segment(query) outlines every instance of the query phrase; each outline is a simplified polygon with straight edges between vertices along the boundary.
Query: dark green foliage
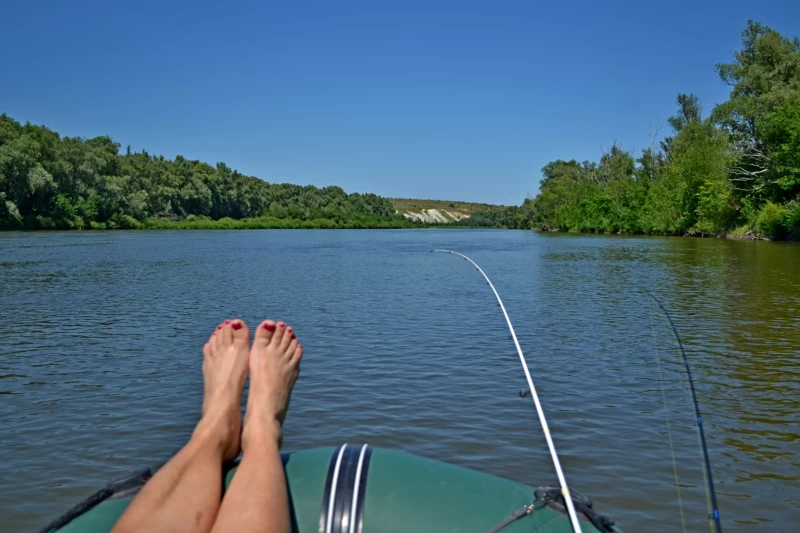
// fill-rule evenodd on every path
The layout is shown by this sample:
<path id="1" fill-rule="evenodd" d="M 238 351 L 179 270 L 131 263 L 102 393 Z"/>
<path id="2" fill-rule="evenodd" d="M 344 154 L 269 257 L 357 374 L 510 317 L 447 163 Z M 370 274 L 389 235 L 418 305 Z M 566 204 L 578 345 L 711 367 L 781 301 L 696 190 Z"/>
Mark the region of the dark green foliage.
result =
<path id="1" fill-rule="evenodd" d="M 779 108 L 765 116 L 760 122 L 758 130 L 763 145 L 770 156 L 770 163 L 765 179 L 774 189 L 774 196 L 778 199 L 795 198 L 800 192 L 800 105 L 793 105 Z"/>
<path id="2" fill-rule="evenodd" d="M 462 226 L 475 227 L 488 227 L 512 229 L 525 229 L 529 227 L 526 220 L 524 220 L 522 207 L 511 206 L 504 209 L 490 210 L 486 210 L 473 212 L 469 218 L 462 219 L 458 224 Z"/>
<path id="3" fill-rule="evenodd" d="M 214 167 L 199 161 L 190 161 L 178 155 L 173 161 L 144 152 L 119 154 L 120 146 L 108 137 L 86 139 L 63 137 L 42 126 L 22 125 L 5 115 L 0 115 L 0 229 L 134 229 L 146 227 L 350 227 L 408 227 L 414 225 L 396 214 L 391 201 L 372 194 L 348 194 L 339 187 L 320 188 L 287 184 L 271 184 L 257 178 L 243 175 L 221 163 Z M 186 219 L 191 216 L 204 217 L 191 221 Z"/>
<path id="4" fill-rule="evenodd" d="M 800 235 L 800 201 L 796 200 L 786 204 L 784 214 L 784 226 L 786 230 L 795 233 L 796 235 Z"/>
<path id="5" fill-rule="evenodd" d="M 757 216 L 755 225 L 759 232 L 765 235 L 769 235 L 779 237 L 786 231 L 786 214 L 784 206 L 775 204 L 771 202 L 767 202 L 762 207 Z"/>
<path id="6" fill-rule="evenodd" d="M 370 215 L 354 215 L 346 220 L 339 221 L 328 218 L 322 218 L 307 220 L 288 218 L 277 218 L 269 216 L 263 216 L 251 218 L 233 219 L 228 217 L 217 220 L 206 217 L 194 217 L 190 216 L 185 219 L 176 221 L 151 219 L 147 220 L 143 226 L 147 229 L 187 229 L 191 230 L 210 229 L 383 229 L 420 227 L 412 222 L 401 218 Z"/>
<path id="7" fill-rule="evenodd" d="M 717 70 L 722 81 L 732 87 L 729 100 L 717 106 L 712 113 L 712 119 L 739 139 L 748 142 L 757 142 L 758 138 L 757 130 L 759 122 L 764 115 L 781 107 L 800 103 L 800 40 L 796 38 L 791 40 L 782 36 L 778 32 L 750 20 L 742 34 L 742 49 L 736 52 L 734 62 L 726 64 L 717 64 Z"/>
<path id="8" fill-rule="evenodd" d="M 687 125 L 694 124 L 701 122 L 702 110 L 698 99 L 696 95 L 690 94 L 689 95 L 681 93 L 677 96 L 677 101 L 679 108 L 678 114 L 669 118 L 668 122 L 674 131 L 680 133 Z"/>

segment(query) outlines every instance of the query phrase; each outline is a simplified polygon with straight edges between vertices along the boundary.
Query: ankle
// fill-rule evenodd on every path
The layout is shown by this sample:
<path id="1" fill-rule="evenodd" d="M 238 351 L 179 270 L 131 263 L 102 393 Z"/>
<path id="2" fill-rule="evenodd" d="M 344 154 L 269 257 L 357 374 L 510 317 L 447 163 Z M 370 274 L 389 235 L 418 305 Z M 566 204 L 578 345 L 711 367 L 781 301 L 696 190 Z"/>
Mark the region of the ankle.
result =
<path id="1" fill-rule="evenodd" d="M 250 420 L 245 425 L 242 435 L 242 446 L 243 450 L 248 447 L 268 445 L 280 444 L 282 440 L 282 427 L 279 420 L 275 419 L 271 420 Z"/>
<path id="2" fill-rule="evenodd" d="M 204 416 L 198 423 L 192 435 L 191 440 L 196 442 L 200 447 L 213 447 L 224 451 L 230 444 L 232 434 L 234 429 L 229 423 Z"/>

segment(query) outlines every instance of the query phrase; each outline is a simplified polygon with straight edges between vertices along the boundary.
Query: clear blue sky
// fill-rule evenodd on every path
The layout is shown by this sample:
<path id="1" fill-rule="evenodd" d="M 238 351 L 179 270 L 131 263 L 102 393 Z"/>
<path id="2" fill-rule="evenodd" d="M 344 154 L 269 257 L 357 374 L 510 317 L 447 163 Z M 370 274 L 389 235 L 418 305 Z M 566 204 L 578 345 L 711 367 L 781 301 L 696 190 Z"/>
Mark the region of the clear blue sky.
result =
<path id="1" fill-rule="evenodd" d="M 225 163 L 245 173 L 271 181 L 341 186 L 349 192 L 374 192 L 382 195 L 517 204 L 536 190 L 541 167 L 554 158 L 596 159 L 614 140 L 637 152 L 649 144 L 647 133 L 661 123 L 663 135 L 678 92 L 695 92 L 707 112 L 729 92 L 719 81 L 713 65 L 730 60 L 749 17 L 791 36 L 800 35 L 800 1 L 735 0 L 652 2 L 425 1 L 215 2 L 200 0 L 192 2 L 5 2 L 0 21 L 0 110 L 20 121 L 44 124 L 65 135 L 88 137 L 107 134 L 139 151 Z"/>

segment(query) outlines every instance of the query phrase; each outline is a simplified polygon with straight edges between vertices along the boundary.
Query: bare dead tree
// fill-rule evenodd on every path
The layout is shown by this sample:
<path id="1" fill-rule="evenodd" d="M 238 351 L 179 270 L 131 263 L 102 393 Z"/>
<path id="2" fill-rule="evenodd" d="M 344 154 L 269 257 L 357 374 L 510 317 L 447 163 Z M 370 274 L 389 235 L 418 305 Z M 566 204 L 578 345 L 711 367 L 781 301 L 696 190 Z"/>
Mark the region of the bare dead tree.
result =
<path id="1" fill-rule="evenodd" d="M 732 164 L 728 166 L 728 172 L 732 176 L 728 179 L 732 182 L 732 188 L 742 191 L 756 192 L 770 185 L 776 184 L 777 180 L 765 179 L 765 175 L 772 169 L 772 158 L 764 149 L 754 142 L 742 142 L 734 144 L 734 155 Z"/>
<path id="2" fill-rule="evenodd" d="M 656 145 L 660 130 L 663 126 L 659 123 L 656 123 L 654 127 L 651 126 L 648 130 L 647 134 L 650 140 L 649 163 L 650 163 L 647 169 L 648 176 L 651 180 L 655 180 L 655 170 L 657 162 L 656 153 Z"/>

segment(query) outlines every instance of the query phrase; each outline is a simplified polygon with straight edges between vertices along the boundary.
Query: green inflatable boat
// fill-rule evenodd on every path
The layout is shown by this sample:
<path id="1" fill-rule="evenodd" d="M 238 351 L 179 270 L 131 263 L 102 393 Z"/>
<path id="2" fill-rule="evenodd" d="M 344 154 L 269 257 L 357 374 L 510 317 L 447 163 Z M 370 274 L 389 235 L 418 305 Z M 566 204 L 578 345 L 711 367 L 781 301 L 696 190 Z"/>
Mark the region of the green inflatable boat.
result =
<path id="1" fill-rule="evenodd" d="M 346 444 L 336 448 L 321 448 L 283 454 L 294 531 L 300 533 L 524 533 L 565 533 L 573 531 L 559 490 L 551 487 L 536 488 L 468 469 L 404 453 L 359 445 Z M 149 468 L 116 479 L 43 529 L 41 533 L 104 533 L 110 530 L 137 492 L 153 474 Z M 573 491 L 573 498 L 583 532 L 619 532 L 610 519 L 595 512 L 589 499 Z M 226 468 L 226 487 L 236 473 L 236 463 Z"/>

